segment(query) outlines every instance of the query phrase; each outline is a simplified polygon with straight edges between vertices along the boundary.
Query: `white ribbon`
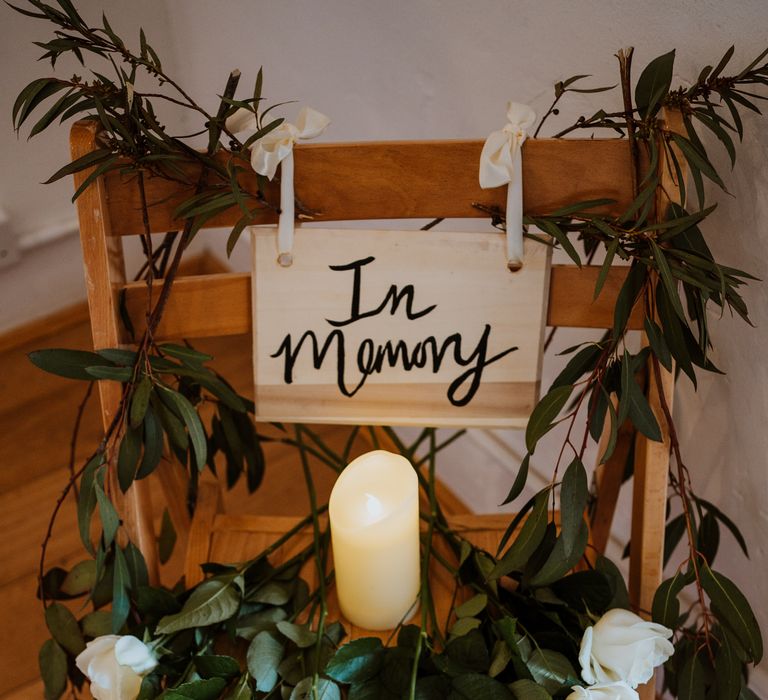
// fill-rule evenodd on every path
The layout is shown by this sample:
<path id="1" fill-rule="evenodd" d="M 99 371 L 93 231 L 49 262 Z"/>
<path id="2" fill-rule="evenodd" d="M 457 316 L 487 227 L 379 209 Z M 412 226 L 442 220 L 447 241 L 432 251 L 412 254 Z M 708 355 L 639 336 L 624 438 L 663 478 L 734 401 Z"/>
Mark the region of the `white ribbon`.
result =
<path id="1" fill-rule="evenodd" d="M 509 101 L 507 111 L 508 124 L 501 129 L 490 134 L 485 143 L 480 157 L 479 180 L 481 188 L 486 189 L 508 184 L 506 208 L 506 225 L 508 266 L 510 270 L 518 270 L 523 264 L 523 222 L 522 173 L 522 146 L 528 135 L 528 131 L 533 125 L 536 119 L 536 114 L 528 105 Z"/>
<path id="2" fill-rule="evenodd" d="M 295 125 L 285 122 L 251 145 L 251 165 L 256 172 L 272 180 L 275 176 L 278 164 L 282 163 L 280 183 L 280 204 L 281 210 L 278 227 L 278 263 L 284 266 L 291 266 L 294 235 L 294 171 L 293 146 L 297 141 L 315 138 L 323 132 L 330 122 L 328 117 L 309 107 L 304 107 L 299 113 Z M 246 130 L 257 130 L 259 127 L 254 113 L 246 108 L 240 108 L 226 120 L 226 127 L 234 133 Z"/>

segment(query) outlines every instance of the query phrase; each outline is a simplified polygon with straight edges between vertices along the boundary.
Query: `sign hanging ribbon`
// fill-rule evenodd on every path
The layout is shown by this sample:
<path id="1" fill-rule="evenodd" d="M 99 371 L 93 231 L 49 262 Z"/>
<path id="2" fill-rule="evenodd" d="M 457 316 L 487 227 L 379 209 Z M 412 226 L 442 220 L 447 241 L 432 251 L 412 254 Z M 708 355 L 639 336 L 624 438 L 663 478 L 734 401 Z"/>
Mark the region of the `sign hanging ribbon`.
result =
<path id="1" fill-rule="evenodd" d="M 481 188 L 486 189 L 508 184 L 506 208 L 506 225 L 508 266 L 510 270 L 516 270 L 523 266 L 523 206 L 522 183 L 522 146 L 536 119 L 536 113 L 527 105 L 510 101 L 507 108 L 508 123 L 501 129 L 490 134 L 485 143 L 480 157 L 479 180 Z"/>
<path id="2" fill-rule="evenodd" d="M 284 122 L 251 145 L 251 165 L 256 172 L 272 180 L 275 176 L 278 164 L 282 163 L 280 183 L 280 212 L 278 228 L 278 263 L 283 266 L 291 266 L 293 259 L 292 255 L 294 236 L 294 173 L 293 146 L 297 141 L 315 138 L 323 132 L 330 122 L 328 117 L 309 107 L 303 107 L 299 113 L 295 124 Z M 240 108 L 226 120 L 227 128 L 234 133 L 246 130 L 257 130 L 259 125 L 253 112 L 245 108 Z"/>

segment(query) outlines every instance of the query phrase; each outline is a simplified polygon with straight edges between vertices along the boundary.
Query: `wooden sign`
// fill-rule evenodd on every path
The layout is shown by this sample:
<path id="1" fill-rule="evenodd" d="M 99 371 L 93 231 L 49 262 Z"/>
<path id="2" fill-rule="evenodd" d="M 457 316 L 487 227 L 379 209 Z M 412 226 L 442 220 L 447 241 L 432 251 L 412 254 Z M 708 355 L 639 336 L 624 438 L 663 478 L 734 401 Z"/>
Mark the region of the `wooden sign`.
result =
<path id="1" fill-rule="evenodd" d="M 523 270 L 512 273 L 506 267 L 505 236 L 497 232 L 481 233 L 297 228 L 291 267 L 278 265 L 275 228 L 254 228 L 253 233 L 253 284 L 255 400 L 257 419 L 265 421 L 438 426 L 492 426 L 523 427 L 538 397 L 550 258 L 550 247 L 527 240 Z"/>

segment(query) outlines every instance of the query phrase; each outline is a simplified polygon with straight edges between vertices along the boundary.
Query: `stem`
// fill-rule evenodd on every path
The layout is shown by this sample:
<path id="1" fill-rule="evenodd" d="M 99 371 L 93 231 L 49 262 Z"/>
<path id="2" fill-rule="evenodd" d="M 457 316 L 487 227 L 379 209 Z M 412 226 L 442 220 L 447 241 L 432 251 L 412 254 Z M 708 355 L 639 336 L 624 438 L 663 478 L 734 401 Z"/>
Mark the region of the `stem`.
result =
<path id="1" fill-rule="evenodd" d="M 701 579 L 698 563 L 699 554 L 696 548 L 691 515 L 687 497 L 686 472 L 682 458 L 678 438 L 670 408 L 666 399 L 663 386 L 660 363 L 655 354 L 651 352 L 651 361 L 661 408 L 669 431 L 671 448 L 674 453 L 678 472 L 677 476 L 681 492 L 681 499 L 689 547 L 689 560 L 694 571 L 698 600 L 702 612 L 704 640 L 708 655 L 714 667 L 714 654 L 711 644 L 711 632 L 709 622 L 709 612 Z"/>
<path id="2" fill-rule="evenodd" d="M 313 530 L 313 538 L 319 590 L 319 601 L 320 609 L 317 630 L 317 638 L 312 688 L 314 700 L 319 700 L 318 689 L 318 683 L 320 670 L 319 665 L 320 661 L 322 640 L 324 635 L 325 619 L 327 615 L 325 576 L 323 565 L 324 558 L 321 546 L 321 534 L 317 506 L 316 491 L 309 466 L 302 435 L 303 426 L 296 424 L 295 429 L 296 440 L 299 447 L 302 467 L 307 487 L 312 516 Z"/>
<path id="3" fill-rule="evenodd" d="M 75 470 L 76 448 L 84 412 L 92 393 L 95 382 L 91 381 L 88 385 L 85 394 L 78 407 L 70 444 L 70 452 L 68 466 L 68 471 L 71 483 L 75 478 Z M 78 490 L 76 483 L 72 483 L 76 501 L 79 497 Z"/>
<path id="4" fill-rule="evenodd" d="M 620 50 L 616 55 L 619 60 L 622 95 L 625 111 L 624 113 L 630 150 L 633 166 L 631 173 L 632 181 L 633 198 L 637 197 L 638 193 L 637 170 L 637 165 L 639 160 L 634 123 L 632 118 L 633 112 L 631 89 L 631 68 L 633 51 L 633 47 Z"/>
<path id="5" fill-rule="evenodd" d="M 412 669 L 409 696 L 409 700 L 415 700 L 418 669 L 423 641 L 427 634 L 427 620 L 428 612 L 432 608 L 431 594 L 429 582 L 429 569 L 435 520 L 437 516 L 437 506 L 435 484 L 435 433 L 434 428 L 430 435 L 430 450 L 428 483 L 429 487 L 429 514 L 424 556 L 422 561 L 420 598 L 421 604 L 421 616 L 420 633 L 417 640 Z M 433 625 L 435 634 L 439 634 L 439 628 L 435 619 Z"/>

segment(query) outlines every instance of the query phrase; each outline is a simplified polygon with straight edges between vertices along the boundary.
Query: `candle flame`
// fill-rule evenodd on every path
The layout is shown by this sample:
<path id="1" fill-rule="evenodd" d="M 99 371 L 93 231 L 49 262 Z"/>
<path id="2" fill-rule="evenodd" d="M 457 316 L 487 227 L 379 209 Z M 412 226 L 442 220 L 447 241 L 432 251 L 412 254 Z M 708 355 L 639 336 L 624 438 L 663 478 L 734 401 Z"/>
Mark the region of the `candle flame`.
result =
<path id="1" fill-rule="evenodd" d="M 376 496 L 366 492 L 365 494 L 366 502 L 366 508 L 369 519 L 369 524 L 377 521 L 384 517 L 385 511 L 383 504 Z"/>

